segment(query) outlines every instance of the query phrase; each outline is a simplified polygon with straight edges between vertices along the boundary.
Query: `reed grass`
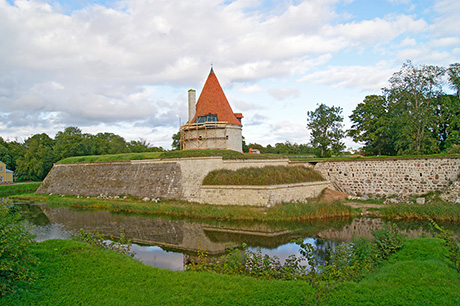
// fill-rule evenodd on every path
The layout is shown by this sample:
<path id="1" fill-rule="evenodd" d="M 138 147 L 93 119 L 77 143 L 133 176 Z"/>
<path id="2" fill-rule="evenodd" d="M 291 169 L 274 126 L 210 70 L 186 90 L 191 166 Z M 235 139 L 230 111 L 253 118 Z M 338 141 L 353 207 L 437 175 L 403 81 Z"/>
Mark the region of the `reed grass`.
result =
<path id="1" fill-rule="evenodd" d="M 266 208 L 264 207 L 234 206 L 230 205 L 226 206 L 216 205 L 202 204 L 190 202 L 173 200 L 154 202 L 144 202 L 136 198 L 120 199 L 78 198 L 74 196 L 48 195 L 44 195 L 30 194 L 15 198 L 19 199 L 32 200 L 36 202 L 45 202 L 50 204 L 61 205 L 78 208 L 93 209 L 101 209 L 120 212 L 172 216 L 175 217 L 184 217 L 198 219 L 209 219 L 231 221 L 268 221 L 272 222 L 287 221 L 298 221 L 339 217 L 348 217 L 355 216 L 355 210 L 348 206 L 338 203 L 321 203 L 317 202 L 305 203 L 288 203 Z"/>
<path id="2" fill-rule="evenodd" d="M 268 185 L 289 184 L 306 182 L 325 181 L 321 174 L 313 169 L 302 166 L 266 166 L 258 168 L 253 167 L 234 170 L 222 169 L 212 171 L 207 174 L 203 181 L 203 185 Z"/>
<path id="3" fill-rule="evenodd" d="M 422 205 L 418 204 L 396 204 L 384 205 L 380 210 L 380 216 L 382 217 L 394 219 L 398 220 L 405 219 L 425 220 L 432 219 L 438 221 L 443 221 L 460 222 L 460 205 L 441 202 L 435 202 Z"/>

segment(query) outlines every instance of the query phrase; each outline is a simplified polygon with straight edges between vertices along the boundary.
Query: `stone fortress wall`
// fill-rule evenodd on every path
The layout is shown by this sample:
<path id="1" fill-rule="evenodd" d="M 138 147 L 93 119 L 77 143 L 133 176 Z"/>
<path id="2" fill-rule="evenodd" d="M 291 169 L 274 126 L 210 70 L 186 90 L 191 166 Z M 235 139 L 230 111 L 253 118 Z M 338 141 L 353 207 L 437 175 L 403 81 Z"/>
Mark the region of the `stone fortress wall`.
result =
<path id="1" fill-rule="evenodd" d="M 314 167 L 339 190 L 354 195 L 368 195 L 387 196 L 396 194 L 413 195 L 418 195 L 425 194 L 431 191 L 444 191 L 454 182 L 459 180 L 460 172 L 460 157 L 435 157 L 431 158 L 395 158 L 355 160 L 329 161 L 319 162 Z"/>
<path id="2" fill-rule="evenodd" d="M 291 162 L 287 159 L 265 160 L 224 160 L 220 157 L 201 157 L 158 160 L 142 160 L 69 164 L 55 164 L 37 192 L 44 194 L 60 194 L 90 196 L 113 196 L 130 195 L 140 198 L 149 198 L 174 199 L 213 204 L 248 205 L 267 206 L 285 202 L 303 201 L 307 198 L 317 196 L 325 187 L 334 188 L 355 195 L 371 195 L 386 196 L 395 194 L 418 195 L 433 191 L 445 191 L 453 182 L 457 181 L 460 174 L 460 157 L 397 159 L 376 159 L 337 161 L 303 162 Z M 234 170 L 246 167 L 298 165 L 313 167 L 321 173 L 327 181 L 323 182 L 270 186 L 202 186 L 203 179 L 210 171 L 218 169 L 229 169 Z"/>

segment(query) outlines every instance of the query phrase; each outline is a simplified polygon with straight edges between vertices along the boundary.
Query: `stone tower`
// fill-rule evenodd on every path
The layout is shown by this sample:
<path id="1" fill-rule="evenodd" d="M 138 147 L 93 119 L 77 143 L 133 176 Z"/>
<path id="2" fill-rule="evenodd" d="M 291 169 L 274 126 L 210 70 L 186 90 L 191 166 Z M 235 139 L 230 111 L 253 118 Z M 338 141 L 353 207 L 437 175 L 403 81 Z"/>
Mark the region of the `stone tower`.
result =
<path id="1" fill-rule="evenodd" d="M 188 122 L 181 127 L 181 137 L 180 141 L 182 150 L 205 149 L 226 149 L 242 152 L 242 125 L 241 120 L 243 117 L 241 113 L 234 113 L 222 89 L 212 67 L 198 100 L 195 104 L 196 95 L 195 90 L 189 90 L 188 95 L 188 103 L 189 115 Z"/>

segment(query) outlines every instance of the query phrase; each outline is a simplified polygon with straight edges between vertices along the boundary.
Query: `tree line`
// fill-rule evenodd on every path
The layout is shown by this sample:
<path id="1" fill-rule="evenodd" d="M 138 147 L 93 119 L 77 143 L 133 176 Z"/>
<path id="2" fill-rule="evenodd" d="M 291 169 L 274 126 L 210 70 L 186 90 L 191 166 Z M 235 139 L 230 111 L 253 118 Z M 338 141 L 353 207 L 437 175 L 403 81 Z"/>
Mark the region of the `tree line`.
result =
<path id="1" fill-rule="evenodd" d="M 451 64 L 448 68 L 430 65 L 414 66 L 411 61 L 407 61 L 388 81 L 389 85 L 382 89 L 382 95 L 368 95 L 357 106 L 350 116 L 352 123 L 351 129 L 344 131 L 343 124 L 342 107 L 329 107 L 321 103 L 315 111 L 307 113 L 308 127 L 311 131 L 310 144 L 315 149 L 318 156 L 327 156 L 340 153 L 345 146 L 341 140 L 347 135 L 355 141 L 363 144 L 362 151 L 367 155 L 410 155 L 431 154 L 460 151 L 460 63 Z M 446 84 L 457 93 L 448 95 L 443 88 Z"/>
<path id="2" fill-rule="evenodd" d="M 163 147 L 153 147 L 146 140 L 127 141 L 121 136 L 111 133 L 99 133 L 95 135 L 84 133 L 77 127 L 67 127 L 63 131 L 59 131 L 53 139 L 45 133 L 36 134 L 28 138 L 22 143 L 15 141 L 6 141 L 0 137 L 0 160 L 4 162 L 8 169 L 15 171 L 15 176 L 23 180 L 43 180 L 55 162 L 67 157 L 127 153 L 155 152 L 164 151 Z"/>

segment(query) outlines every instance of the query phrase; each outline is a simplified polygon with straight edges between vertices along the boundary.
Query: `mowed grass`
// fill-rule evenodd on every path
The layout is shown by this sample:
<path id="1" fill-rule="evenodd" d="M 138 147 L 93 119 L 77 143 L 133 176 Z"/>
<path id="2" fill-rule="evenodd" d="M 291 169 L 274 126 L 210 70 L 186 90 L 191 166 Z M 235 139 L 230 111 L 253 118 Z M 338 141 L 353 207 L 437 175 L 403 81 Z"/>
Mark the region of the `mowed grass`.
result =
<path id="1" fill-rule="evenodd" d="M 214 149 L 212 150 L 193 150 L 181 151 L 151 152 L 135 153 L 113 154 L 103 155 L 81 156 L 71 157 L 60 160 L 58 163 L 89 163 L 98 162 L 119 161 L 134 160 L 157 159 L 185 158 L 198 157 L 204 157 L 219 156 L 225 159 L 272 159 L 287 158 L 287 156 L 271 154 L 251 154 L 238 152 L 230 150 L 222 150 Z"/>
<path id="2" fill-rule="evenodd" d="M 264 167 L 257 167 L 243 168 L 235 170 L 221 169 L 212 171 L 207 174 L 203 181 L 203 185 L 269 185 L 288 184 L 308 182 L 325 181 L 321 174 L 313 169 L 302 166 L 266 166 Z"/>
<path id="3" fill-rule="evenodd" d="M 1 299 L 2 305 L 315 305 L 316 299 L 315 288 L 303 281 L 262 280 L 238 275 L 223 275 L 206 272 L 187 271 L 183 272 L 175 272 L 147 266 L 129 257 L 110 250 L 100 249 L 81 242 L 69 240 L 50 240 L 33 245 L 32 252 L 39 258 L 40 264 L 35 268 L 38 274 L 38 280 L 33 285 L 24 285 L 18 293 Z M 422 238 L 408 241 L 403 249 L 393 255 L 378 268 L 359 282 L 347 282 L 321 292 L 319 300 L 320 305 L 460 305 L 460 274 L 456 273 L 451 263 L 445 258 L 446 250 L 438 239 Z"/>
<path id="4" fill-rule="evenodd" d="M 28 193 L 35 192 L 38 188 L 40 186 L 41 182 L 29 182 L 25 183 L 17 183 L 6 185 L 0 185 L 0 197 L 4 197 L 12 195 Z"/>
<path id="5" fill-rule="evenodd" d="M 212 205 L 195 203 L 183 201 L 176 201 L 144 202 L 136 198 L 120 199 L 80 198 L 73 196 L 47 195 L 29 194 L 16 197 L 17 199 L 30 200 L 37 202 L 45 202 L 50 204 L 63 205 L 76 208 L 99 209 L 122 212 L 192 218 L 199 219 L 207 219 L 236 221 L 240 220 L 249 221 L 297 221 L 338 217 L 350 217 L 356 215 L 355 210 L 348 206 L 338 203 L 322 203 L 312 201 L 308 203 L 288 203 L 266 208 L 262 207 L 236 206 L 228 205 L 223 206 L 219 205 Z"/>

